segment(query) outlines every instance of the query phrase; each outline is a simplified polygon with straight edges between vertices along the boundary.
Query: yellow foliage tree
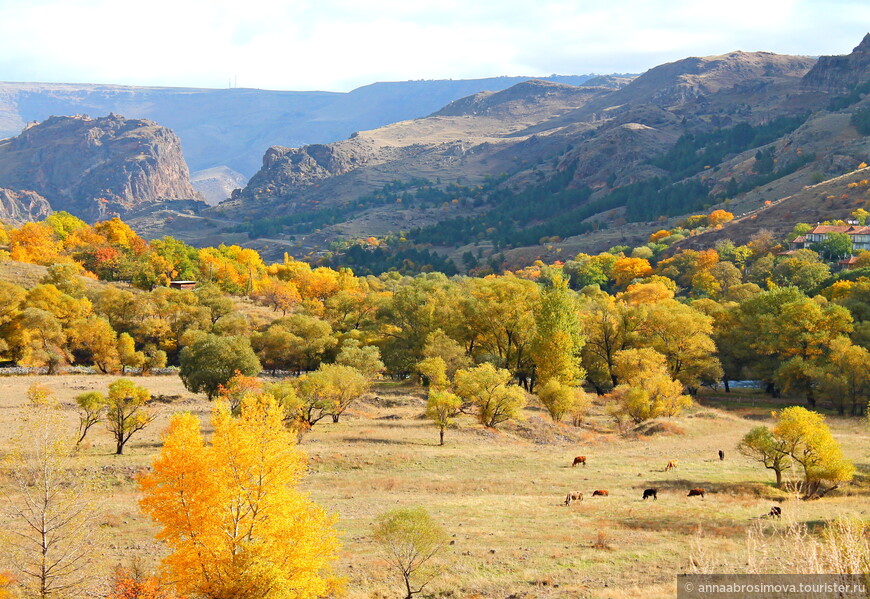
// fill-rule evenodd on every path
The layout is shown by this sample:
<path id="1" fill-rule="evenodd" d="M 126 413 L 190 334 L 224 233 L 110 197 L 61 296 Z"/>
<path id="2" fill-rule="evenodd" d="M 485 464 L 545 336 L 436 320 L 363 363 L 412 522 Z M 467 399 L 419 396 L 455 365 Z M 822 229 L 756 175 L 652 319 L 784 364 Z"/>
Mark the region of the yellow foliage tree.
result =
<path id="1" fill-rule="evenodd" d="M 339 546 L 334 520 L 297 488 L 307 466 L 304 454 L 297 448 L 294 436 L 282 426 L 282 411 L 269 395 L 245 398 L 240 418 L 233 418 L 226 404 L 219 403 L 212 416 L 214 432 L 209 446 L 204 440 L 198 419 L 192 414 L 176 414 L 163 438 L 164 445 L 150 472 L 140 480 L 142 510 L 162 526 L 157 538 L 167 543 L 172 551 L 162 563 L 180 593 L 193 594 L 209 599 L 308 599 L 326 596 L 335 591 L 339 582 L 329 571 Z"/>
<path id="2" fill-rule="evenodd" d="M 148 403 L 151 399 L 150 392 L 127 379 L 118 379 L 109 385 L 109 391 L 107 403 L 106 425 L 116 442 L 116 454 L 121 455 L 126 444 L 135 433 L 140 431 L 154 420 L 155 414 L 148 409 Z"/>
<path id="3" fill-rule="evenodd" d="M 624 289 L 635 279 L 647 277 L 652 274 L 653 270 L 648 260 L 641 258 L 628 257 L 619 259 L 614 263 L 612 274 L 617 286 Z"/>
<path id="4" fill-rule="evenodd" d="M 710 226 L 716 226 L 733 220 L 734 216 L 733 214 L 727 211 L 720 209 L 718 209 L 711 212 L 707 217 L 707 221 Z"/>
<path id="5" fill-rule="evenodd" d="M 683 384 L 672 379 L 668 371 L 665 356 L 650 348 L 623 350 L 615 354 L 614 372 L 623 383 L 614 389 L 613 396 L 616 401 L 613 413 L 617 420 L 627 416 L 637 423 L 659 416 L 666 416 L 670 417 L 678 415 L 684 407 L 691 405 L 691 398 L 682 394 Z"/>
<path id="6" fill-rule="evenodd" d="M 784 451 L 803 469 L 805 479 L 803 491 L 806 497 L 825 494 L 839 485 L 852 479 L 855 472 L 855 466 L 845 458 L 839 445 L 832 435 L 823 415 L 798 406 L 791 406 L 773 414 L 777 421 L 773 430 L 774 437 L 783 442 Z"/>
<path id="7" fill-rule="evenodd" d="M 456 392 L 459 397 L 477 407 L 477 415 L 479 422 L 485 426 L 493 428 L 498 424 L 520 416 L 522 408 L 526 405 L 525 393 L 519 386 L 510 384 L 511 373 L 503 369 L 498 369 L 488 362 L 473 368 L 458 371 L 455 378 Z"/>

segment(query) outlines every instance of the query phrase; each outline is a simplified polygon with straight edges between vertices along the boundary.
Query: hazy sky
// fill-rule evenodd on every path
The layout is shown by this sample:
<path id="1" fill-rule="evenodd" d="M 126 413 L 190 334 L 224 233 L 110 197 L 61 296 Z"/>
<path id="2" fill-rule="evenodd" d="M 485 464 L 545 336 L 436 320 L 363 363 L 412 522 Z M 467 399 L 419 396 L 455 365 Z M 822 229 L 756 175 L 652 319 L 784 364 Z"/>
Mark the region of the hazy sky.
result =
<path id="1" fill-rule="evenodd" d="M 232 79 L 240 86 L 271 89 L 344 91 L 376 81 L 487 77 L 491 76 L 641 72 L 656 65 L 688 56 L 719 54 L 738 49 L 809 55 L 848 53 L 870 29 L 870 2 L 864 0 L 391 0 L 151 0 L 0 0 L 0 80 L 209 87 L 227 87 Z"/>

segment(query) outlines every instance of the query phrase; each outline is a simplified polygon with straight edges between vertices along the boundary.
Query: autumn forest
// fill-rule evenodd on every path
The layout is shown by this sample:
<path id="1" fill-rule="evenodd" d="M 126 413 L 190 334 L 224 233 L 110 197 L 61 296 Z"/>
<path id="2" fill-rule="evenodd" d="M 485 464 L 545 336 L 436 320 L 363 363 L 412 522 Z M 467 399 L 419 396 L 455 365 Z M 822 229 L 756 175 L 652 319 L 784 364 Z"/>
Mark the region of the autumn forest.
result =
<path id="1" fill-rule="evenodd" d="M 646 244 L 497 272 L 355 275 L 351 269 L 311 265 L 289 257 L 267 265 L 254 250 L 226 245 L 197 249 L 169 236 L 146 242 L 118 217 L 91 225 L 63 211 L 42 221 L 0 228 L 0 350 L 5 374 L 42 377 L 29 386 L 22 419 L 6 459 L 9 528 L 19 564 L 0 577 L 0 597 L 67 597 L 88 588 L 110 588 L 106 597 L 290 598 L 340 596 L 361 583 L 335 573 L 343 521 L 298 488 L 309 466 L 300 450 L 347 420 L 381 408 L 394 387 L 418 393 L 422 402 L 414 417 L 425 423 L 424 439 L 435 447 L 466 442 L 463 431 L 509 436 L 532 420 L 573 441 L 604 431 L 615 439 L 637 439 L 653 423 L 672 433 L 712 395 L 729 396 L 736 381 L 757 381 L 757 401 L 777 406 L 773 424 L 741 432 L 732 442 L 760 477 L 771 470 L 770 493 L 787 487 L 797 500 L 824 498 L 854 480 L 858 471 L 829 430 L 823 414 L 842 419 L 844 426 L 863 426 L 870 393 L 870 251 L 858 252 L 849 270 L 836 263 L 849 237 L 834 235 L 808 248 L 793 249 L 789 242 L 811 229 L 799 222 L 786 240 L 761 229 L 743 246 L 724 240 L 704 250 L 682 249 L 680 242 L 732 220 L 733 214 L 720 210 L 687 218 L 674 228 L 653 233 Z M 121 458 L 153 426 L 166 397 L 149 391 L 149 380 L 178 376 L 185 389 L 214 406 L 209 420 L 174 406 L 149 463 L 134 477 L 137 502 L 164 550 L 153 572 L 122 563 L 102 587 L 86 582 L 80 565 L 88 562 L 88 516 L 77 474 L 99 430 L 108 444 L 101 451 Z M 424 508 L 380 512 L 370 535 L 397 581 L 393 596 L 414 596 L 439 575 L 428 568 L 448 545 L 448 535 Z M 75 394 L 62 406 L 51 379 L 71 372 L 113 376 L 105 389 Z M 37 535 L 35 523 L 47 513 L 55 519 Z M 28 282 L 19 273 L 33 265 L 40 267 Z M 193 289 L 177 289 L 178 281 L 195 281 Z M 859 208 L 853 216 L 865 223 L 869 215 Z M 65 435 L 73 413 L 79 426 Z"/>

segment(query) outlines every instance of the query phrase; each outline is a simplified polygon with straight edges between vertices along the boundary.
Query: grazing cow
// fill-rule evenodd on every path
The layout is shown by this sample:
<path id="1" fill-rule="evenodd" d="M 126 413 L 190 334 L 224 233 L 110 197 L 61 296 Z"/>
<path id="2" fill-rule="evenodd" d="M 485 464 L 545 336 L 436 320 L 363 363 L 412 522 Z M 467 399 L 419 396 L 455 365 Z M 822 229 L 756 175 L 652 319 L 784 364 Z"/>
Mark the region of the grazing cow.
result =
<path id="1" fill-rule="evenodd" d="M 724 451 L 723 450 L 719 450 L 718 453 L 720 461 L 724 461 L 725 457 Z"/>
<path id="2" fill-rule="evenodd" d="M 583 465 L 585 468 L 586 462 L 586 456 L 579 456 L 575 457 L 572 464 L 572 468 L 576 466 L 579 463 Z"/>
<path id="3" fill-rule="evenodd" d="M 669 471 L 673 469 L 676 469 L 678 465 L 678 460 L 674 459 L 676 460 L 670 460 L 667 465 L 665 469 L 665 471 Z"/>
<path id="4" fill-rule="evenodd" d="M 609 492 L 608 490 L 604 490 L 598 489 L 600 490 L 596 490 L 593 492 L 593 496 L 605 496 L 603 497 L 609 496 Z"/>
<path id="5" fill-rule="evenodd" d="M 705 490 L 702 488 L 696 488 L 690 490 L 687 496 L 689 497 L 698 496 L 705 497 Z"/>
<path id="6" fill-rule="evenodd" d="M 570 505 L 572 501 L 583 501 L 583 494 L 580 492 L 569 492 L 566 497 L 565 502 L 566 506 Z"/>
<path id="7" fill-rule="evenodd" d="M 644 490 L 643 495 L 643 500 L 645 500 L 650 497 L 651 497 L 655 500 L 657 500 L 657 489 L 653 488 L 649 489 Z"/>
<path id="8" fill-rule="evenodd" d="M 772 517 L 781 518 L 781 507 L 777 506 L 772 506 L 768 514 L 769 517 Z"/>

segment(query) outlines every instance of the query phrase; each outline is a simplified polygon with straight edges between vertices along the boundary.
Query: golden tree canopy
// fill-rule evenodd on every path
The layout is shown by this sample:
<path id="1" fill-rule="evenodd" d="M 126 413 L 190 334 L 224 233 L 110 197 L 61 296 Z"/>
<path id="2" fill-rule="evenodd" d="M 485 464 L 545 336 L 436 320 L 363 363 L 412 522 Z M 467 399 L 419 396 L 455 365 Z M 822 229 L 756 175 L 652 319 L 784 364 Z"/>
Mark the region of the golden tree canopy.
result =
<path id="1" fill-rule="evenodd" d="M 269 395 L 245 397 L 240 418 L 233 418 L 223 402 L 215 408 L 212 420 L 214 428 L 211 444 L 205 443 L 197 417 L 188 413 L 175 416 L 163 438 L 164 446 L 154 463 L 152 471 L 141 479 L 142 509 L 162 527 L 157 537 L 169 545 L 172 551 L 162 564 L 180 592 L 194 594 L 213 599 L 305 599 L 325 596 L 335 590 L 336 580 L 329 571 L 339 546 L 333 518 L 297 488 L 306 466 L 305 455 L 297 448 L 294 435 L 283 427 L 281 409 Z"/>

